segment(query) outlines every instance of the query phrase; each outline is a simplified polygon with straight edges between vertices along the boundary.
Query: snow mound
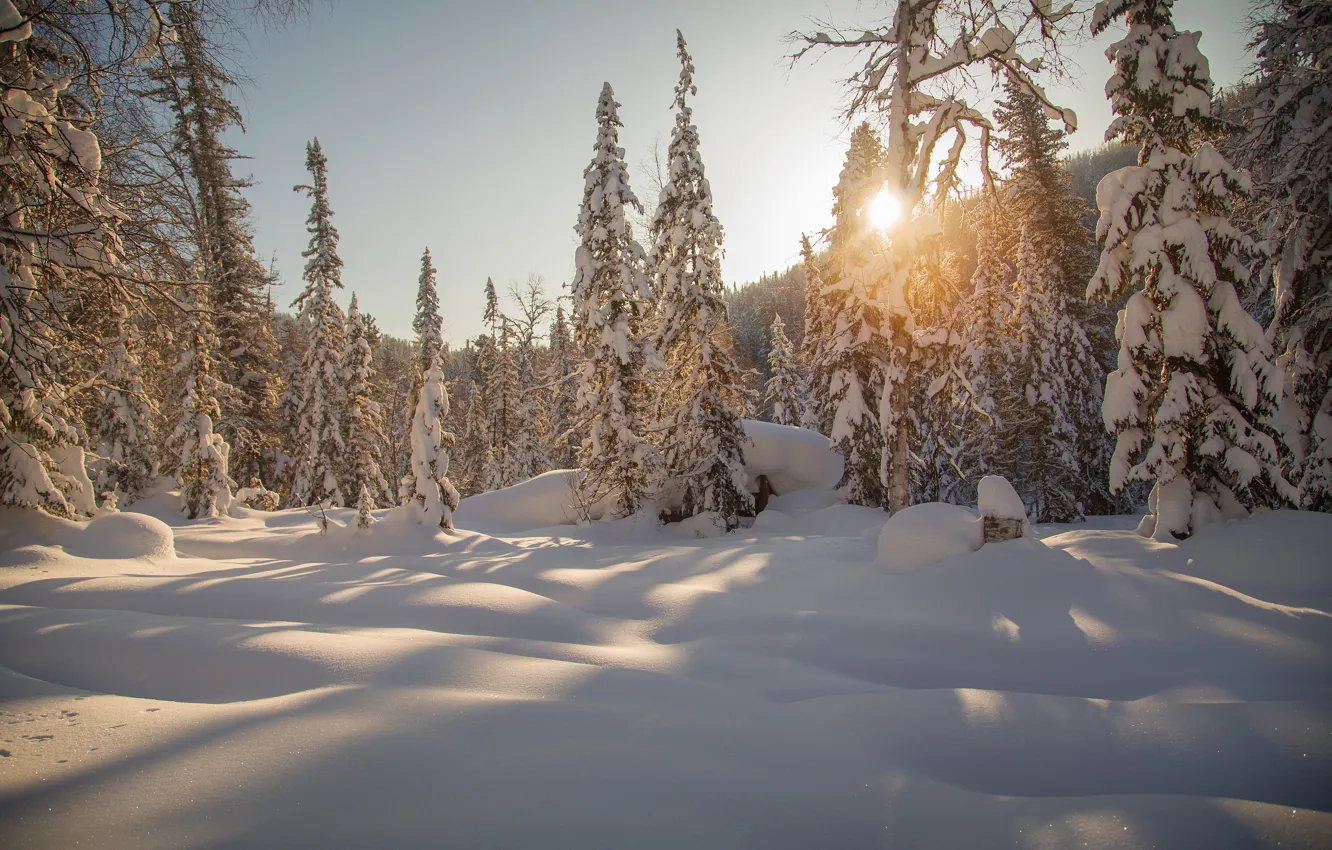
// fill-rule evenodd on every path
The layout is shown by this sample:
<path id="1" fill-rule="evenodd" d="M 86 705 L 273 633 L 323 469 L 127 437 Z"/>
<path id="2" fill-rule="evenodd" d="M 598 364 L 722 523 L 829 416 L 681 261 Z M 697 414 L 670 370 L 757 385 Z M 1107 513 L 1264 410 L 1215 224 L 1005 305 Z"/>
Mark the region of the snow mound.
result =
<path id="1" fill-rule="evenodd" d="M 160 520 L 144 514 L 118 512 L 96 517 L 83 526 L 81 532 L 64 548 L 71 554 L 89 558 L 123 559 L 142 558 L 159 559 L 175 557 L 174 536 L 170 527 Z"/>
<path id="2" fill-rule="evenodd" d="M 13 508 L 5 510 L 0 520 L 0 549 L 4 549 L 3 563 L 12 565 L 45 562 L 58 555 L 59 551 L 75 557 L 91 559 L 140 559 L 159 560 L 175 558 L 174 536 L 170 527 L 159 519 L 139 513 L 110 513 L 82 522 L 56 518 L 32 510 Z"/>
<path id="3" fill-rule="evenodd" d="M 798 518 L 793 525 L 793 531 L 798 534 L 853 538 L 860 537 L 870 531 L 878 529 L 889 517 L 882 509 L 846 504 L 838 504 L 808 513 Z"/>
<path id="4" fill-rule="evenodd" d="M 1003 519 L 1026 520 L 1027 516 L 1025 506 L 1020 497 L 1007 479 L 1001 476 L 984 476 L 978 484 L 978 508 L 981 516 L 986 517 Z"/>
<path id="5" fill-rule="evenodd" d="M 776 493 L 783 494 L 802 489 L 830 489 L 836 487 L 843 474 L 843 461 L 840 455 L 830 449 L 828 438 L 812 430 L 752 420 L 743 420 L 743 426 L 752 443 L 745 447 L 746 471 L 749 477 L 751 491 L 758 491 L 757 479 L 759 475 L 766 475 Z"/>
<path id="6" fill-rule="evenodd" d="M 777 511 L 794 517 L 843 503 L 841 495 L 834 489 L 804 489 L 772 497 L 768 502 L 767 509 Z"/>
<path id="7" fill-rule="evenodd" d="M 468 497 L 462 500 L 455 517 L 457 522 L 468 529 L 490 529 L 519 530 L 576 524 L 580 516 L 575 497 L 575 489 L 582 472 L 578 470 L 553 470 L 512 486 Z M 601 519 L 605 512 L 605 504 L 589 505 L 589 519 Z"/>
<path id="8" fill-rule="evenodd" d="M 968 554 L 981 548 L 983 541 L 982 520 L 969 509 L 950 504 L 934 502 L 910 506 L 894 514 L 885 525 L 879 535 L 877 564 L 884 572 L 895 573 L 911 572 L 958 555 Z"/>
<path id="9" fill-rule="evenodd" d="M 755 529 L 761 529 L 770 528 L 776 530 L 781 530 L 789 527 L 793 520 L 791 516 L 776 510 L 770 508 L 759 513 L 756 517 L 752 527 Z"/>

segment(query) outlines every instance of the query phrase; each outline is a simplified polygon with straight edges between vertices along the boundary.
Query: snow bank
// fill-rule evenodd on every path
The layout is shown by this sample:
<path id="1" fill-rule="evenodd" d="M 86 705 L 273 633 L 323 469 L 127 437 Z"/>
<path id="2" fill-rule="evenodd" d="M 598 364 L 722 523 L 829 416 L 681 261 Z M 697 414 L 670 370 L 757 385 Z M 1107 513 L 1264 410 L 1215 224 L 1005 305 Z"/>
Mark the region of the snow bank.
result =
<path id="1" fill-rule="evenodd" d="M 885 525 L 879 535 L 877 564 L 884 572 L 895 573 L 911 572 L 958 555 L 968 554 L 981 548 L 983 540 L 982 520 L 969 509 L 950 504 L 934 502 L 910 506 L 894 514 Z"/>
<path id="2" fill-rule="evenodd" d="M 743 420 L 743 426 L 752 443 L 745 447 L 746 472 L 750 476 L 750 491 L 758 491 L 757 479 L 759 475 L 766 475 L 775 491 L 780 495 L 807 488 L 828 489 L 836 487 L 843 474 L 843 461 L 840 455 L 830 449 L 828 438 L 814 431 L 800 428 L 753 420 Z"/>
<path id="3" fill-rule="evenodd" d="M 512 486 L 468 497 L 462 500 L 455 514 L 455 521 L 463 527 L 471 529 L 496 529 L 519 530 L 576 524 L 579 518 L 579 511 L 576 505 L 575 490 L 582 470 L 553 470 Z M 589 519 L 601 519 L 605 512 L 605 503 L 589 506 Z"/>
<path id="4" fill-rule="evenodd" d="M 60 550 L 75 557 L 93 559 L 143 559 L 157 561 L 176 557 L 172 529 L 160 520 L 143 514 L 114 512 L 83 522 L 60 519 L 24 509 L 7 509 L 0 516 L 0 548 L 7 550 L 1 563 L 16 564 L 46 560 Z"/>

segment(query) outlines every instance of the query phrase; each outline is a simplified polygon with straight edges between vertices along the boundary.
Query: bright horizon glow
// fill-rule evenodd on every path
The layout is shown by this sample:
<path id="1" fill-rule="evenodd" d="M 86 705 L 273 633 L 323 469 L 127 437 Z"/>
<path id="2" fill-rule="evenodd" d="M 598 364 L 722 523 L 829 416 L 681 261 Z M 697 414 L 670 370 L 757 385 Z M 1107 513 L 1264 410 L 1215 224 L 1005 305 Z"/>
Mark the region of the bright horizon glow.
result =
<path id="1" fill-rule="evenodd" d="M 868 210 L 870 225 L 877 230 L 885 231 L 890 229 L 898 223 L 902 217 L 901 203 L 899 199 L 884 187 L 869 205 Z"/>

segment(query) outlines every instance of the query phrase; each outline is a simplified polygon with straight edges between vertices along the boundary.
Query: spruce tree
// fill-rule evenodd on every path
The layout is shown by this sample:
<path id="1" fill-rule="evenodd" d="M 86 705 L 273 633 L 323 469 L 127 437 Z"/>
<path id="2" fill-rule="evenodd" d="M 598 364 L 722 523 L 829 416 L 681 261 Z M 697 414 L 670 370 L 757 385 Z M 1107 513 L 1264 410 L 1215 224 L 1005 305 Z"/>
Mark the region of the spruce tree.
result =
<path id="1" fill-rule="evenodd" d="M 416 311 L 413 321 L 413 327 L 416 337 L 417 365 L 421 376 L 429 371 L 431 360 L 443 345 L 442 320 L 439 310 L 439 300 L 437 288 L 437 275 L 430 252 L 427 247 L 423 252 L 416 301 Z"/>
<path id="2" fill-rule="evenodd" d="M 888 465 L 885 456 L 885 439 L 894 439 L 908 427 L 906 399 L 901 398 L 893 405 L 890 394 L 905 387 L 906 362 L 890 355 L 890 341 L 884 337 L 885 319 L 880 308 L 880 270 L 868 221 L 867 208 L 877 187 L 874 175 L 884 156 L 878 136 L 866 122 L 855 129 L 835 193 L 832 253 L 835 278 L 826 286 L 831 329 L 827 350 L 828 402 L 833 411 L 830 436 L 833 446 L 845 459 L 844 473 L 839 487 L 850 504 L 887 507 Z M 881 414 L 887 412 L 890 420 L 881 423 Z"/>
<path id="3" fill-rule="evenodd" d="M 309 343 L 302 363 L 300 403 L 293 494 L 298 504 L 313 505 L 328 501 L 337 506 L 344 505 L 346 495 L 338 478 L 343 466 L 346 394 L 338 363 L 345 344 L 345 318 L 332 293 L 341 286 L 341 261 L 337 253 L 338 233 L 331 220 L 333 214 L 327 196 L 327 161 L 316 138 L 307 147 L 306 166 L 312 176 L 312 185 L 295 187 L 313 198 L 307 229 L 311 235 L 310 246 L 303 254 L 307 261 L 303 277 L 307 285 L 295 301 L 309 330 Z"/>
<path id="4" fill-rule="evenodd" d="M 342 380 L 346 395 L 345 434 L 343 438 L 346 462 L 341 478 L 348 492 L 358 492 L 358 499 L 368 498 L 371 510 L 378 503 L 387 503 L 391 498 L 391 491 L 377 460 L 386 442 L 382 427 L 379 404 L 372 399 L 373 355 L 367 334 L 366 322 L 359 310 L 357 300 L 353 293 L 348 313 L 346 346 L 341 359 Z"/>
<path id="5" fill-rule="evenodd" d="M 677 51 L 682 67 L 675 93 L 676 121 L 668 151 L 668 178 L 649 229 L 653 242 L 651 259 L 659 301 L 652 344 L 669 365 L 672 379 L 681 382 L 669 407 L 663 411 L 663 445 L 668 478 L 679 497 L 683 517 L 713 511 L 728 530 L 737 527 L 739 515 L 752 511 L 753 497 L 748 491 L 743 449 L 748 440 L 732 401 L 745 395 L 727 331 L 727 313 L 720 267 L 722 228 L 712 209 L 712 199 L 699 148 L 699 136 L 687 100 L 697 90 L 692 80 L 694 67 L 682 35 L 677 29 Z"/>
<path id="6" fill-rule="evenodd" d="M 453 529 L 452 514 L 458 508 L 460 496 L 448 477 L 450 460 L 449 449 L 454 444 L 454 436 L 443 428 L 442 424 L 449 411 L 449 401 L 441 369 L 438 351 L 423 381 L 414 415 L 411 436 L 412 452 L 408 472 L 403 481 L 403 490 L 407 496 L 407 503 L 414 506 L 421 523 L 448 529 Z"/>
<path id="7" fill-rule="evenodd" d="M 240 191 L 251 184 L 233 175 L 231 163 L 239 154 L 222 141 L 230 128 L 243 128 L 242 115 L 226 93 L 237 83 L 218 61 L 200 20 L 202 2 L 187 0 L 170 4 L 169 16 L 174 39 L 151 74 L 159 83 L 152 96 L 167 103 L 175 118 L 175 144 L 190 169 L 195 215 L 190 239 L 195 245 L 200 277 L 210 289 L 219 351 L 226 354 L 216 362 L 223 415 L 216 424 L 232 446 L 232 470 L 244 480 L 261 475 L 279 437 L 274 428 L 278 401 L 276 347 L 266 325 L 265 294 L 271 276 L 256 257 L 248 218 L 250 206 Z"/>
<path id="8" fill-rule="evenodd" d="M 562 305 L 557 307 L 549 335 L 548 360 L 544 375 L 547 396 L 548 438 L 545 449 L 552 467 L 558 469 L 574 468 L 577 464 L 578 441 L 575 432 L 575 409 L 578 379 L 575 347 Z"/>
<path id="9" fill-rule="evenodd" d="M 585 188 L 575 231 L 581 240 L 575 255 L 575 273 L 571 285 L 575 341 L 585 358 L 577 400 L 581 416 L 589 425 L 583 453 L 587 474 L 580 483 L 589 502 L 614 492 L 616 514 L 627 517 L 642 509 L 658 488 L 662 461 L 646 438 L 644 370 L 656 355 L 642 338 L 644 317 L 652 295 L 644 272 L 645 254 L 633 236 L 624 208 L 642 209 L 631 189 L 623 149 L 618 146 L 619 112 L 610 83 L 604 84 L 596 109 L 598 132 L 592 160 L 584 172 Z"/>
<path id="10" fill-rule="evenodd" d="M 1260 281 L 1273 297 L 1273 317 L 1267 333 L 1284 367 L 1288 396 L 1284 419 L 1291 451 L 1290 479 L 1298 484 L 1300 508 L 1332 512 L 1332 204 L 1332 147 L 1327 138 L 1332 119 L 1332 6 L 1321 0 L 1280 0 L 1258 7 L 1255 40 L 1258 58 L 1248 130 L 1241 139 L 1241 152 L 1255 177 L 1260 215 Z"/>
<path id="11" fill-rule="evenodd" d="M 801 426 L 825 434 L 830 434 L 835 407 L 828 403 L 831 381 L 832 345 L 835 326 L 835 296 L 825 285 L 808 237 L 802 233 L 801 250 L 804 284 L 804 330 L 800 352 L 800 367 L 807 377 L 810 391 L 801 415 Z"/>
<path id="12" fill-rule="evenodd" d="M 1250 507 L 1278 503 L 1294 493 L 1279 471 L 1276 443 L 1266 426 L 1278 403 L 1283 383 L 1259 324 L 1242 308 L 1234 286 L 1248 274 L 1240 255 L 1246 240 L 1226 218 L 1231 199 L 1245 191 L 1249 180 L 1202 137 L 1221 128 L 1211 113 L 1212 88 L 1206 60 L 1197 47 L 1199 33 L 1175 30 L 1169 0 L 1114 0 L 1098 4 L 1092 27 L 1097 35 L 1124 18 L 1129 33 L 1107 51 L 1116 68 L 1107 89 L 1116 117 L 1106 136 L 1140 146 L 1139 163 L 1106 176 L 1097 188 L 1101 260 L 1087 292 L 1110 300 L 1132 291 L 1117 326 L 1119 368 L 1107 379 L 1103 414 L 1117 441 L 1110 469 L 1110 488 L 1117 492 L 1133 479 L 1155 482 L 1141 530 L 1145 535 L 1186 537 L 1211 520 L 1244 515 Z"/>
<path id="13" fill-rule="evenodd" d="M 127 309 L 122 305 L 116 305 L 116 339 L 109 348 L 102 376 L 105 382 L 96 411 L 97 451 L 101 458 L 95 486 L 98 494 L 115 493 L 118 504 L 129 504 L 139 497 L 151 482 L 156 472 L 156 464 L 153 459 L 153 426 L 158 414 L 152 399 L 145 392 L 134 344 L 130 337 L 130 323 Z"/>
<path id="14" fill-rule="evenodd" d="M 770 347 L 768 357 L 770 377 L 765 388 L 764 405 L 771 413 L 771 420 L 777 424 L 799 426 L 803 410 L 806 405 L 803 381 L 791 344 L 785 333 L 785 326 L 780 314 L 775 314 L 770 333 Z"/>
<path id="15" fill-rule="evenodd" d="M 215 431 L 214 423 L 220 412 L 216 397 L 220 383 L 213 375 L 216 341 L 207 307 L 207 294 L 200 293 L 187 347 L 177 368 L 177 373 L 183 377 L 183 393 L 176 425 L 170 439 L 176 455 L 176 477 L 180 489 L 181 509 L 188 519 L 225 516 L 229 509 L 235 484 L 228 475 L 230 448 L 223 436 Z"/>

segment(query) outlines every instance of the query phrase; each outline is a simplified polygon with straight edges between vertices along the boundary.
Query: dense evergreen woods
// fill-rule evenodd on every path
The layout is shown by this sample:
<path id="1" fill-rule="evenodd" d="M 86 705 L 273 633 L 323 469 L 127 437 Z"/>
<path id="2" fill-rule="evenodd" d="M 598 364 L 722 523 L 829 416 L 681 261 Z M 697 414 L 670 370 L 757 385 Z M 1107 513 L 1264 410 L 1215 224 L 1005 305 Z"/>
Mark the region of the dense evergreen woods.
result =
<path id="1" fill-rule="evenodd" d="M 462 497 L 518 483 L 549 470 L 579 467 L 583 505 L 606 501 L 613 516 L 652 510 L 671 520 L 702 514 L 729 530 L 754 509 L 746 478 L 744 417 L 821 430 L 845 459 L 844 499 L 893 511 L 921 501 L 972 502 L 980 476 L 1001 473 L 1015 484 L 1035 521 L 1068 521 L 1149 499 L 1148 533 L 1186 536 L 1208 521 L 1270 506 L 1332 507 L 1332 423 L 1328 143 L 1319 135 L 1332 113 L 1327 4 L 1286 0 L 1264 8 L 1254 35 L 1259 61 L 1250 84 L 1218 101 L 1194 34 L 1176 32 L 1165 0 L 1116 0 L 1098 5 L 1093 30 L 1126 23 L 1109 94 L 1116 115 L 1103 148 L 1066 156 L 1072 114 L 1049 102 L 1034 73 L 1079 18 L 1036 2 L 1014 14 L 900 0 L 895 24 L 846 40 L 822 32 L 794 36 L 799 50 L 850 50 L 865 63 L 848 81 L 850 146 L 830 203 L 834 226 L 803 241 L 800 264 L 730 290 L 721 281 L 722 224 L 714 214 L 693 107 L 695 63 L 679 33 L 675 120 L 658 197 L 639 202 L 619 140 L 619 105 L 608 82 L 595 105 L 595 143 L 575 228 L 580 241 L 566 295 L 553 300 L 537 276 L 501 295 L 492 281 L 443 283 L 485 287 L 484 334 L 450 342 L 441 335 L 438 274 L 428 248 L 422 252 L 412 341 L 382 334 L 351 293 L 347 312 L 329 186 L 338 175 L 314 138 L 306 148 L 309 243 L 300 294 L 290 306 L 271 302 L 272 276 L 255 254 L 244 187 L 222 135 L 243 120 L 220 49 L 229 25 L 201 2 L 0 0 L 4 220 L 0 240 L 0 502 L 77 518 L 128 504 L 171 475 L 189 518 L 224 515 L 231 505 L 357 507 L 363 529 L 377 507 L 415 505 L 423 521 L 448 527 Z M 989 114 L 968 105 L 963 92 L 983 75 L 1003 91 Z M 957 173 L 979 136 L 985 185 L 961 191 Z M 886 197 L 901 208 L 897 222 L 875 222 L 870 209 Z M 943 24 L 959 31 L 964 50 L 941 42 Z M 958 91 L 943 99 L 925 91 L 936 83 Z"/>

